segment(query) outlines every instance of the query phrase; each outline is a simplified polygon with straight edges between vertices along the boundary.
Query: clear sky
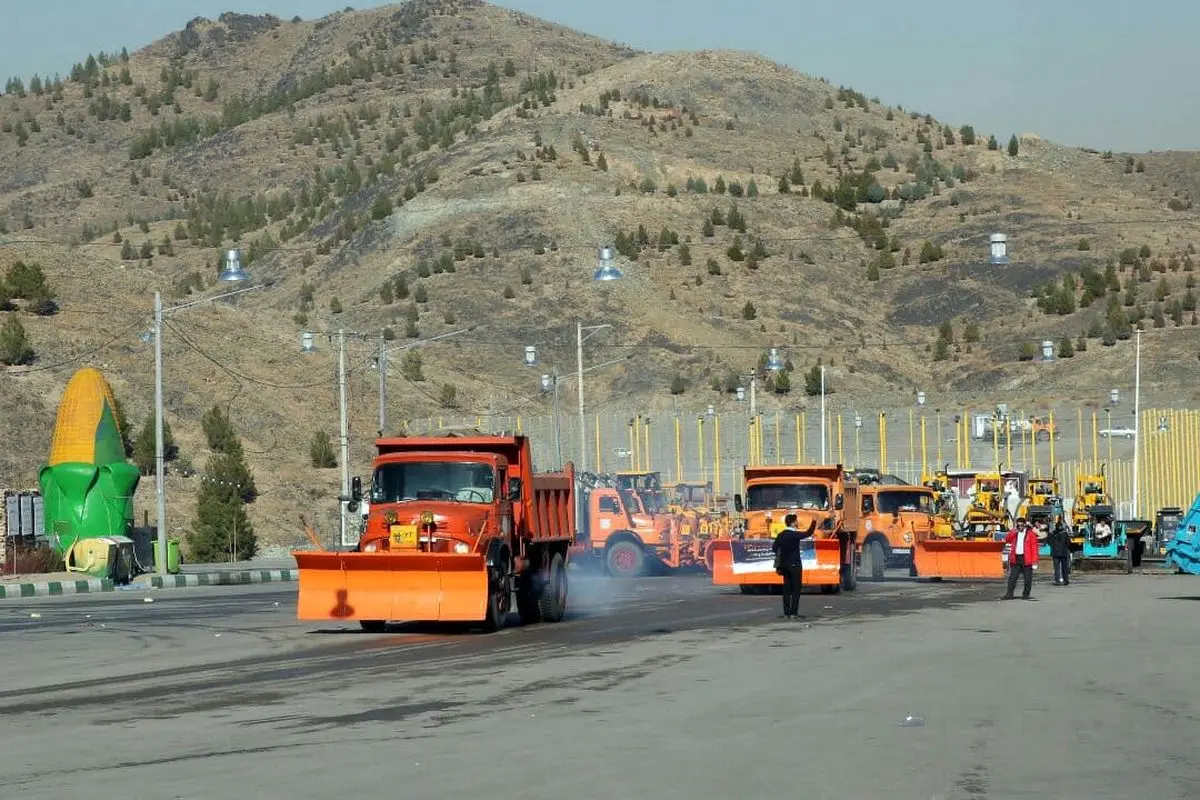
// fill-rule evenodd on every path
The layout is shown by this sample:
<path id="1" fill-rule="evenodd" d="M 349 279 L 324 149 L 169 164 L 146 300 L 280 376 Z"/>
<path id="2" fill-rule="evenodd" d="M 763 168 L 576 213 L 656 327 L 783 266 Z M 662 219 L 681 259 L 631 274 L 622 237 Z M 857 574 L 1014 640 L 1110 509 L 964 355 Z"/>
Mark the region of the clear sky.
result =
<path id="1" fill-rule="evenodd" d="M 956 126 L 966 123 L 1005 139 L 1011 133 L 1033 132 L 1061 143 L 1122 151 L 1200 149 L 1200 95 L 1194 84 L 1200 72 L 1200 2 L 1194 0 L 1012 0 L 984 3 L 967 0 L 859 0 L 821 3 L 792 0 L 502 0 L 498 3 L 645 50 L 726 48 L 756 51 L 774 60 L 894 104 L 929 113 Z M 90 52 L 134 50 L 200 16 L 214 18 L 226 10 L 312 19 L 346 6 L 330 0 L 6 0 L 18 6 L 0 27 L 0 76 L 63 73 Z M 387 4 L 348 0 L 357 9 Z"/>

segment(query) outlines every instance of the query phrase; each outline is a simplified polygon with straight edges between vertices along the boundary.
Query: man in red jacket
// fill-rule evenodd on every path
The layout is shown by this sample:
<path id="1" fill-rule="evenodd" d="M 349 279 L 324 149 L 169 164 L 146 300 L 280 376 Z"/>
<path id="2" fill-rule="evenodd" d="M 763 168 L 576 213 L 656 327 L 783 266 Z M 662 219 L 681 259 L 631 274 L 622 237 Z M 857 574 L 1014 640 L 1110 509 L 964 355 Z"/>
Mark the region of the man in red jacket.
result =
<path id="1" fill-rule="evenodd" d="M 1037 563 L 1039 546 L 1036 532 L 1024 517 L 1005 536 L 1005 542 L 1009 547 L 1008 563 L 1009 571 L 1006 592 L 1002 599 L 1006 600 L 1014 598 L 1014 592 L 1019 574 L 1023 579 L 1023 599 L 1027 600 L 1031 599 L 1033 565 Z"/>

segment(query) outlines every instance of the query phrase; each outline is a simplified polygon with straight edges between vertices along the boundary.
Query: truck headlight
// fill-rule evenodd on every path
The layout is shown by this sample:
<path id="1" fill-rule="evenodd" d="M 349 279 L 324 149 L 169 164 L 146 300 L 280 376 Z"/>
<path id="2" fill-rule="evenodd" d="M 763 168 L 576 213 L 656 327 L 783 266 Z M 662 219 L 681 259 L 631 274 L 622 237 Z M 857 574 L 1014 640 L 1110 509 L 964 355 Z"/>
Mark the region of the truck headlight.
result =
<path id="1" fill-rule="evenodd" d="M 456 542 L 454 546 L 455 552 L 459 554 L 464 554 L 468 553 L 470 549 L 469 545 L 463 542 Z"/>
<path id="2" fill-rule="evenodd" d="M 363 552 L 373 552 L 377 551 L 378 547 L 376 542 L 370 542 L 363 547 Z"/>

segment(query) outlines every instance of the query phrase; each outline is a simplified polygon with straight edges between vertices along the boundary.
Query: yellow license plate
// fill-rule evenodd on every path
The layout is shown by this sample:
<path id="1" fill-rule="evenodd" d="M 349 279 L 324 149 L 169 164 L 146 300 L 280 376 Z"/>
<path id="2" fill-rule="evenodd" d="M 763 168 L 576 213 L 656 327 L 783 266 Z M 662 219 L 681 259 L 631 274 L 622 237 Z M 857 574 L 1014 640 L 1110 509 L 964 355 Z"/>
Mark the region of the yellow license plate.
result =
<path id="1" fill-rule="evenodd" d="M 393 548 L 413 548 L 417 547 L 418 541 L 418 533 L 416 525 L 390 525 L 390 546 Z"/>

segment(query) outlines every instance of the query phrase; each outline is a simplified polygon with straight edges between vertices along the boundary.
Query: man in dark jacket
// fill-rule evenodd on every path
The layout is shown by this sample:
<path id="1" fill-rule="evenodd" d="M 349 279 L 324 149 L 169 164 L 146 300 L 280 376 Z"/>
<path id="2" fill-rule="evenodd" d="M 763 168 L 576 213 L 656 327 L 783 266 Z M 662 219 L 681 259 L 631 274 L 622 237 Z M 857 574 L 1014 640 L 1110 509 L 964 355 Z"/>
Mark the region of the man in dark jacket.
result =
<path id="1" fill-rule="evenodd" d="M 783 594 L 784 618 L 790 619 L 797 617 L 802 584 L 802 567 L 801 544 L 802 540 L 811 537 L 815 528 L 815 523 L 810 523 L 808 530 L 802 533 L 796 528 L 798 516 L 794 513 L 785 515 L 784 523 L 785 527 L 774 539 L 772 547 L 775 557 L 776 570 L 783 578 Z"/>
<path id="2" fill-rule="evenodd" d="M 1070 532 L 1060 518 L 1049 536 L 1049 543 L 1054 566 L 1054 585 L 1069 586 L 1070 562 L 1071 558 L 1070 549 Z"/>

